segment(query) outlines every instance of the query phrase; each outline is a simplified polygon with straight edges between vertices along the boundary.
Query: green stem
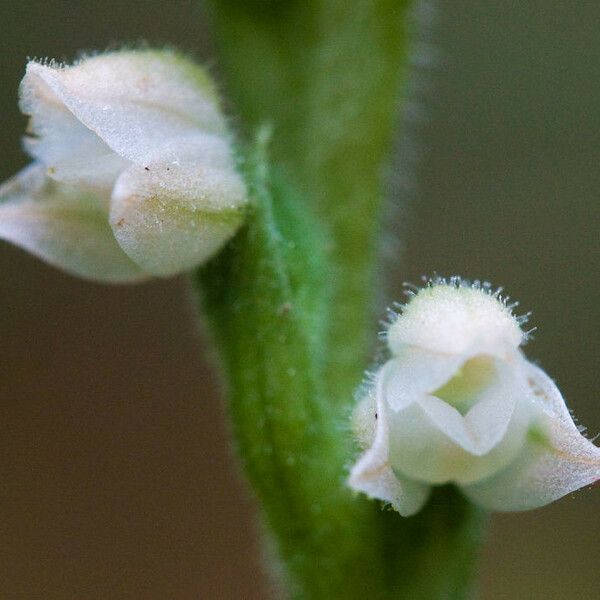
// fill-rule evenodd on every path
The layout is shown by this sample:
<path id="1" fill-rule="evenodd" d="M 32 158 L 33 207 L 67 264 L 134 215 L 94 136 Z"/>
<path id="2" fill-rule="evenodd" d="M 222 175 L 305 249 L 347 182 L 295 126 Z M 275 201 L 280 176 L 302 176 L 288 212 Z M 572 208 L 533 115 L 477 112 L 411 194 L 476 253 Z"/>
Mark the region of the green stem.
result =
<path id="1" fill-rule="evenodd" d="M 336 284 L 332 292 L 337 315 L 331 324 L 331 344 L 337 349 L 327 376 L 331 400 L 347 406 L 372 348 L 372 307 L 375 285 L 374 272 L 381 207 L 383 197 L 382 174 L 396 130 L 400 86 L 405 74 L 407 38 L 406 15 L 409 2 L 405 0 L 276 0 L 269 1 L 213 0 L 214 18 L 220 42 L 221 60 L 227 75 L 227 90 L 249 133 L 265 122 L 274 124 L 272 158 L 304 196 L 322 222 L 327 224 L 330 279 Z"/>
<path id="2" fill-rule="evenodd" d="M 323 243 L 321 233 L 302 208 L 298 198 L 280 178 L 272 179 L 264 157 L 265 141 L 264 135 L 246 163 L 252 206 L 246 227 L 219 257 L 199 273 L 204 307 L 224 360 L 227 381 L 231 383 L 230 397 L 235 438 L 245 470 L 258 496 L 270 530 L 274 533 L 278 553 L 285 565 L 285 582 L 294 597 L 321 599 L 379 597 L 371 577 L 382 578 L 382 564 L 378 556 L 377 529 L 368 525 L 376 513 L 375 506 L 364 500 L 356 500 L 344 486 L 344 463 L 348 457 L 348 437 L 341 434 L 336 414 L 326 406 L 323 374 L 325 351 L 323 334 L 327 320 L 329 299 L 320 247 Z"/>
<path id="3" fill-rule="evenodd" d="M 405 2 L 397 0 L 269 0 L 212 0 L 230 92 L 247 133 L 263 122 L 273 123 L 271 154 L 276 174 L 268 166 L 265 135 L 249 153 L 245 168 L 253 205 L 246 226 L 227 249 L 198 274 L 198 283 L 229 382 L 235 438 L 245 471 L 258 498 L 282 564 L 286 584 L 294 598 L 321 600 L 386 599 L 463 599 L 468 597 L 483 516 L 451 489 L 438 490 L 424 512 L 408 520 L 372 501 L 353 495 L 344 483 L 354 455 L 348 424 L 349 409 L 374 339 L 372 308 L 376 285 L 374 273 L 382 198 L 381 171 L 391 145 L 405 58 Z"/>

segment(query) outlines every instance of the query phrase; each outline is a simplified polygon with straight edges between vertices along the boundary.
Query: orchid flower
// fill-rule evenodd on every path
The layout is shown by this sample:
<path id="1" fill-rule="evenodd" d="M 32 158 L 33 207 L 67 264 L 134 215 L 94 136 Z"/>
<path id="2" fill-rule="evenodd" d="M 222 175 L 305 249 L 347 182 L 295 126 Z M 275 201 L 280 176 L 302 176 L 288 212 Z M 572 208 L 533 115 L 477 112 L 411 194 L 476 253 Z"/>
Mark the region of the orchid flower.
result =
<path id="1" fill-rule="evenodd" d="M 520 347 L 527 338 L 520 325 L 523 319 L 514 316 L 510 307 L 487 285 L 473 284 L 453 278 L 449 281 L 437 279 L 416 293 L 390 325 L 386 336 L 391 357 L 374 375 L 355 411 L 354 422 L 357 437 L 365 451 L 351 471 L 349 484 L 353 489 L 389 503 L 405 517 L 416 513 L 426 501 L 432 486 L 454 483 L 475 503 L 492 510 L 509 511 L 530 509 L 544 505 L 600 479 L 600 449 L 583 436 L 573 419 L 558 388 L 543 370 L 526 359 Z"/>
<path id="2" fill-rule="evenodd" d="M 24 248 L 57 267 L 79 276 L 105 282 L 131 282 L 154 276 L 171 276 L 194 267 L 214 255 L 241 225 L 247 190 L 237 172 L 231 142 L 213 83 L 203 69 L 170 51 L 139 50 L 114 52 L 85 58 L 73 66 L 62 66 L 52 63 L 29 62 L 20 89 L 20 107 L 31 118 L 23 146 L 35 161 L 0 188 L 0 238 Z"/>

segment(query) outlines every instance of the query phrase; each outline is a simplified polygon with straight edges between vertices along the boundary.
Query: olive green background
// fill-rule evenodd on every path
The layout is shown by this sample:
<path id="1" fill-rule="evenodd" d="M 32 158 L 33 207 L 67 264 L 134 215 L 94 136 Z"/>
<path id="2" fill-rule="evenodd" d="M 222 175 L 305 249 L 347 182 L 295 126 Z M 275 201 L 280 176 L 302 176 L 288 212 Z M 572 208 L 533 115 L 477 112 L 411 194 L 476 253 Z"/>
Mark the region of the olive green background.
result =
<path id="1" fill-rule="evenodd" d="M 265 597 L 251 503 L 232 460 L 217 377 L 201 332 L 195 324 L 189 291 L 183 279 L 131 287 L 104 287 L 71 279 L 6 244 L 0 244 L 0 597 L 4 599 L 257 599 Z M 595 433 L 600 431 L 598 348 L 600 145 L 600 5 L 596 2 L 455 0 L 421 12 L 422 32 L 415 56 L 403 136 L 391 175 L 393 200 L 398 207 L 388 228 L 386 279 L 417 282 L 423 273 L 457 274 L 490 280 L 521 301 L 523 311 L 533 310 L 532 326 L 540 328 L 527 350 L 557 380 L 576 416 Z M 2 180 L 28 161 L 18 145 L 26 120 L 17 112 L 17 89 L 27 57 L 71 58 L 81 49 L 101 49 L 139 41 L 175 45 L 204 59 L 218 78 L 218 66 L 206 19 L 196 3 L 179 0 L 104 1 L 4 0 L 0 5 L 0 112 L 2 116 Z M 523 514 L 494 516 L 482 568 L 483 599 L 594 599 L 600 588 L 599 492 L 587 490 L 544 509 Z"/>

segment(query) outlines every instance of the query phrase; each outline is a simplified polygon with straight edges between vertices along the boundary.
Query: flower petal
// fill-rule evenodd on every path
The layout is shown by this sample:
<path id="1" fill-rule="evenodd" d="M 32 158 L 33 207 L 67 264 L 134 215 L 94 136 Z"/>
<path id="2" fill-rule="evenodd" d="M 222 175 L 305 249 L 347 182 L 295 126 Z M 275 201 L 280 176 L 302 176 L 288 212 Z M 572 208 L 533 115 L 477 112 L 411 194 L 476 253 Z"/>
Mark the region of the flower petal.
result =
<path id="1" fill-rule="evenodd" d="M 49 263 L 74 275 L 98 281 L 114 283 L 138 281 L 147 277 L 127 256 L 118 245 L 107 222 L 106 209 L 101 200 L 89 194 L 82 194 L 64 186 L 53 183 L 45 178 L 42 167 L 34 163 L 0 188 L 0 238 L 23 248 Z"/>
<path id="2" fill-rule="evenodd" d="M 463 417 L 457 409 L 435 396 L 424 396 L 412 405 L 390 416 L 390 454 L 392 466 L 397 473 L 428 483 L 444 483 L 452 481 L 471 481 L 487 476 L 510 462 L 522 446 L 528 413 L 521 411 L 515 415 L 515 405 L 526 400 L 526 395 L 518 378 L 513 376 L 511 369 L 500 361 L 495 361 L 496 374 L 493 382 L 483 389 L 474 407 Z"/>
<path id="3" fill-rule="evenodd" d="M 32 115 L 28 127 L 28 135 L 24 140 L 24 146 L 28 153 L 47 167 L 48 175 L 58 181 L 73 184 L 84 184 L 89 186 L 108 189 L 112 188 L 117 176 L 132 163 L 114 152 L 94 133 L 80 122 L 41 80 L 28 74 L 24 79 L 21 86 L 21 107 L 24 113 Z"/>
<path id="4" fill-rule="evenodd" d="M 522 362 L 524 372 L 527 378 L 532 401 L 538 406 L 540 406 L 545 413 L 552 417 L 561 420 L 568 427 L 579 433 L 579 430 L 573 420 L 560 391 L 550 377 L 540 368 L 525 359 Z"/>
<path id="5" fill-rule="evenodd" d="M 459 355 L 466 359 L 479 354 L 497 356 L 501 358 L 513 352 L 523 342 L 523 334 L 517 321 L 508 307 L 495 296 L 480 288 L 453 284 L 437 283 L 419 291 L 403 309 L 402 313 L 388 330 L 388 344 L 392 353 L 396 353 L 405 345 L 417 346 L 441 353 Z"/>
<path id="6" fill-rule="evenodd" d="M 527 442 L 517 459 L 497 474 L 482 481 L 462 487 L 467 496 L 477 503 L 488 509 L 503 511 L 527 510 L 545 505 L 558 499 L 571 492 L 600 480 L 600 449 L 588 440 L 569 424 L 561 420 L 542 413 L 534 426 L 530 427 L 527 438 Z"/>
<path id="7" fill-rule="evenodd" d="M 22 104 L 24 112 L 35 114 L 39 109 L 38 97 L 47 97 L 66 106 L 80 122 L 102 139 L 113 151 L 135 163 L 142 164 L 153 149 L 174 138 L 184 136 L 195 130 L 225 134 L 226 123 L 220 112 L 214 87 L 202 69 L 173 52 L 144 50 L 115 52 L 87 58 L 75 66 L 62 68 L 29 62 L 22 89 Z"/>
<path id="8" fill-rule="evenodd" d="M 349 486 L 356 491 L 364 493 L 370 497 L 389 502 L 402 516 L 411 516 L 420 510 L 427 500 L 431 488 L 427 485 L 398 475 L 393 471 L 389 462 L 388 408 L 381 392 L 382 377 L 380 373 L 377 379 L 375 389 L 370 392 L 375 394 L 376 413 L 371 416 L 376 421 L 375 430 L 375 435 L 372 445 L 361 457 L 353 467 L 348 482 Z M 370 427 L 362 423 L 359 428 L 369 432 Z M 368 416 L 365 410 L 363 416 Z"/>
<path id="9" fill-rule="evenodd" d="M 144 167 L 134 166 L 123 173 L 116 183 L 111 201 L 110 222 L 116 238 L 125 252 L 146 271 L 158 276 L 168 276 L 190 269 L 211 257 L 236 231 L 243 219 L 241 208 L 246 202 L 245 186 L 235 169 L 225 140 L 211 135 L 198 135 L 193 138 L 180 139 L 164 146 Z"/>
<path id="10" fill-rule="evenodd" d="M 402 346 L 394 357 L 383 366 L 383 389 L 389 406 L 395 411 L 401 410 L 417 400 L 425 394 L 431 393 L 442 386 L 451 379 L 464 361 L 462 357 L 442 354 L 411 346 Z"/>
<path id="11" fill-rule="evenodd" d="M 519 379 L 514 376 L 511 368 L 502 361 L 494 360 L 494 367 L 496 371 L 494 381 L 481 390 L 476 403 L 463 418 L 458 410 L 447 403 L 434 396 L 423 397 L 419 402 L 424 411 L 438 428 L 469 453 L 480 456 L 490 451 L 500 440 L 504 435 L 512 416 L 516 402 L 525 398 L 525 391 L 521 385 Z"/>

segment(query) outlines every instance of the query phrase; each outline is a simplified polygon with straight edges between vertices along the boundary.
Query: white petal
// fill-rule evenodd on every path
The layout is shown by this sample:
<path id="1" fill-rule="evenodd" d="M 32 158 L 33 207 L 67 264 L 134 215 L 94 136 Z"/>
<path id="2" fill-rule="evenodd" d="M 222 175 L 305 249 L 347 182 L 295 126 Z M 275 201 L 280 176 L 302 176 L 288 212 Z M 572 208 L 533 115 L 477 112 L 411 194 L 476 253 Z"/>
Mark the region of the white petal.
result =
<path id="1" fill-rule="evenodd" d="M 419 402 L 424 411 L 437 426 L 443 432 L 469 453 L 479 456 L 487 453 L 501 440 L 505 433 L 513 413 L 516 401 L 525 399 L 525 391 L 520 382 L 514 375 L 508 365 L 502 361 L 494 360 L 495 381 L 489 383 L 478 395 L 477 403 L 463 417 L 458 410 L 436 397 L 430 396 L 422 398 Z"/>
<path id="2" fill-rule="evenodd" d="M 169 140 L 199 131 L 225 133 L 225 122 L 220 112 L 216 95 L 212 84 L 202 69 L 173 52 L 145 50 L 115 52 L 87 58 L 75 66 L 62 68 L 29 63 L 23 85 L 23 107 L 26 112 L 35 113 L 38 108 L 37 94 L 28 91 L 46 87 L 44 94 L 67 107 L 79 121 L 98 136 L 116 153 L 138 164 L 142 164 L 152 150 Z"/>
<path id="3" fill-rule="evenodd" d="M 169 276 L 190 269 L 212 257 L 235 232 L 242 221 L 241 207 L 246 203 L 246 190 L 243 182 L 235 170 L 231 158 L 224 149 L 224 141 L 214 136 L 199 135 L 194 138 L 178 140 L 166 146 L 143 167 L 133 166 L 120 176 L 114 189 L 111 203 L 110 222 L 118 242 L 128 255 L 147 272 L 160 276 Z"/>
<path id="4" fill-rule="evenodd" d="M 510 462 L 522 446 L 527 417 L 525 413 L 514 414 L 516 402 L 526 401 L 526 395 L 518 378 L 514 377 L 509 367 L 496 360 L 496 379 L 483 389 L 476 404 L 464 416 L 454 407 L 434 396 L 424 396 L 412 405 L 390 416 L 390 454 L 392 466 L 397 473 L 428 483 L 444 483 L 452 481 L 469 481 L 489 475 Z"/>
<path id="5" fill-rule="evenodd" d="M 359 401 L 354 410 L 352 416 L 352 428 L 356 439 L 362 449 L 366 450 L 372 445 L 375 439 L 377 422 L 377 410 L 375 394 L 373 392 L 373 385 L 369 389 L 365 389 L 363 398 Z"/>
<path id="6" fill-rule="evenodd" d="M 426 485 L 395 474 L 390 465 L 388 458 L 389 445 L 388 430 L 388 408 L 385 403 L 381 389 L 372 392 L 375 396 L 376 413 L 372 418 L 376 421 L 375 430 L 375 437 L 372 445 L 361 457 L 353 467 L 348 482 L 349 486 L 356 491 L 364 493 L 370 497 L 389 502 L 402 516 L 410 516 L 419 511 L 425 503 L 430 493 L 430 487 Z M 379 375 L 376 386 L 381 388 L 382 377 Z"/>
<path id="7" fill-rule="evenodd" d="M 472 485 L 463 486 L 463 491 L 475 502 L 489 509 L 501 511 L 527 510 L 545 505 L 571 492 L 600 480 L 600 449 L 580 434 L 573 427 L 561 420 L 542 413 L 536 424 L 530 428 L 526 444 L 515 461 L 497 474 Z"/>
<path id="8" fill-rule="evenodd" d="M 431 393 L 442 386 L 451 379 L 464 361 L 462 357 L 442 354 L 411 346 L 403 346 L 399 351 L 383 368 L 382 374 L 383 380 L 382 386 L 389 406 L 396 411 L 406 407 L 425 394 Z"/>
<path id="9" fill-rule="evenodd" d="M 550 416 L 561 420 L 565 425 L 575 431 L 579 432 L 566 405 L 565 401 L 560 391 L 550 377 L 540 368 L 523 358 L 519 363 L 527 378 L 532 401 L 537 405 L 541 407 L 544 412 Z"/>
<path id="10" fill-rule="evenodd" d="M 441 353 L 462 356 L 466 359 L 481 354 L 497 356 L 503 358 L 514 351 L 523 340 L 523 334 L 516 319 L 512 315 L 510 311 L 498 298 L 479 288 L 441 284 L 436 284 L 420 290 L 403 309 L 402 313 L 390 327 L 388 333 L 388 344 L 392 353 L 399 353 L 404 345 L 415 346 Z"/>
<path id="11" fill-rule="evenodd" d="M 43 168 L 37 165 L 24 170 L 0 189 L 0 238 L 23 248 L 49 263 L 71 274 L 98 281 L 115 283 L 138 281 L 147 277 L 127 256 L 118 245 L 108 224 L 106 210 L 101 200 L 89 194 L 82 194 L 44 179 Z"/>
<path id="12" fill-rule="evenodd" d="M 33 137 L 26 137 L 24 141 L 25 149 L 35 158 L 47 167 L 47 174 L 55 180 L 73 184 L 83 184 L 88 186 L 108 189 L 112 188 L 117 176 L 132 163 L 116 154 L 94 133 L 80 122 L 39 78 L 29 75 L 30 68 L 21 85 L 21 107 L 24 113 L 31 115 L 28 132 Z"/>
<path id="13" fill-rule="evenodd" d="M 48 184 L 48 179 L 45 173 L 43 165 L 34 162 L 25 167 L 14 176 L 0 185 L 0 203 L 17 200 L 24 197 L 37 196 L 45 189 Z"/>

